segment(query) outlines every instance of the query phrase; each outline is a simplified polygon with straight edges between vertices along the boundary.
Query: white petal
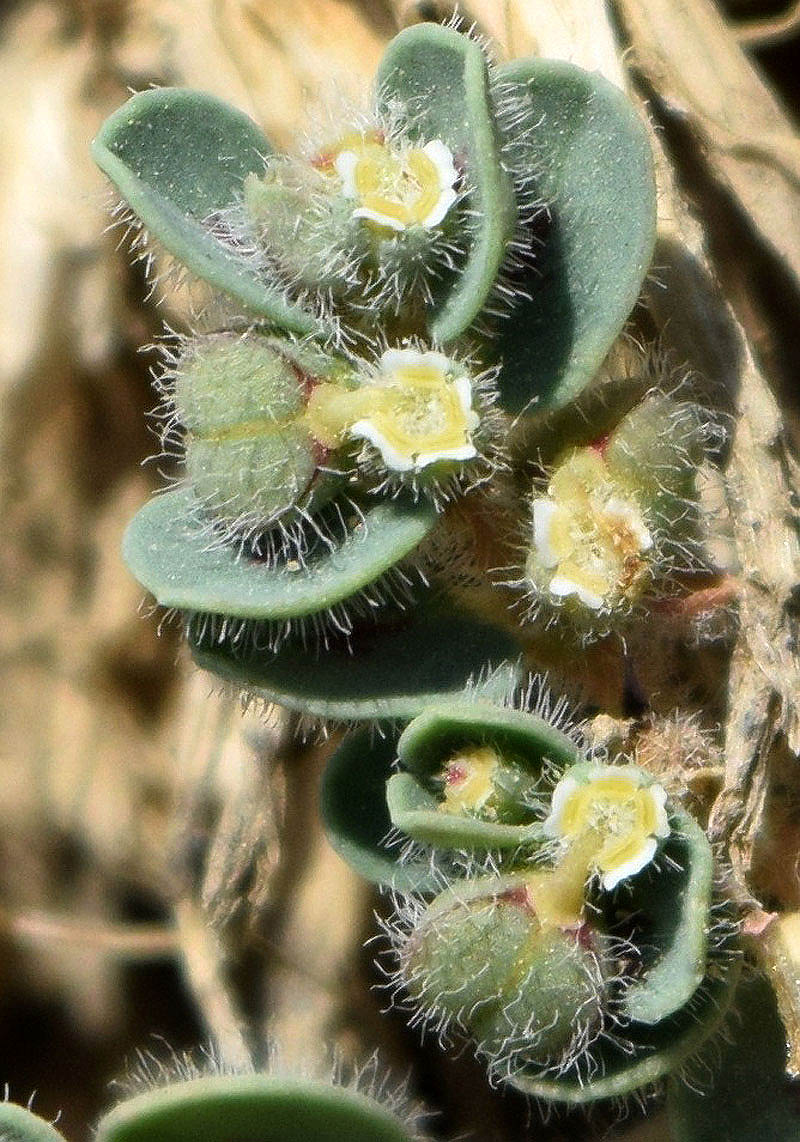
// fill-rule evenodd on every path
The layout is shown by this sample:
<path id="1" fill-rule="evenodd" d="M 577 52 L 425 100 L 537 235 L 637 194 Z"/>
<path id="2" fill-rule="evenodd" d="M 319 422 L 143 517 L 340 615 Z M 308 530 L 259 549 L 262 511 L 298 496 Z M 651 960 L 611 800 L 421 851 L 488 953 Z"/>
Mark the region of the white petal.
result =
<path id="1" fill-rule="evenodd" d="M 378 449 L 386 466 L 394 471 L 401 472 L 421 469 L 437 461 L 446 460 L 465 461 L 477 456 L 477 450 L 471 442 L 448 449 L 408 455 L 399 452 L 367 418 L 354 423 L 349 430 L 350 435 L 368 440 Z"/>
<path id="2" fill-rule="evenodd" d="M 472 399 L 473 393 L 470 378 L 466 376 L 462 376 L 455 379 L 452 383 L 456 391 L 465 420 L 467 432 L 471 432 L 478 428 L 480 421 L 479 414 L 472 408 Z"/>
<path id="3" fill-rule="evenodd" d="M 669 835 L 671 830 L 665 803 L 667 795 L 666 791 L 660 784 L 654 784 L 649 787 L 649 791 L 656 805 L 657 824 L 653 834 L 657 837 L 665 837 Z"/>
<path id="4" fill-rule="evenodd" d="M 567 803 L 580 785 L 572 776 L 566 776 L 557 783 L 552 796 L 550 813 L 543 824 L 543 832 L 550 837 L 557 837 L 562 835 L 561 820 Z"/>
<path id="5" fill-rule="evenodd" d="M 334 161 L 334 166 L 342 182 L 341 192 L 344 197 L 351 198 L 358 198 L 358 193 L 355 182 L 355 170 L 360 158 L 355 152 L 346 150 L 339 152 Z"/>
<path id="6" fill-rule="evenodd" d="M 374 445 L 380 453 L 383 460 L 387 467 L 394 471 L 403 472 L 412 470 L 415 466 L 412 458 L 401 453 L 385 438 L 372 422 L 367 419 L 363 419 L 354 423 L 349 430 L 349 434 L 355 437 L 365 439 Z"/>
<path id="7" fill-rule="evenodd" d="M 365 207 L 359 207 L 353 211 L 352 217 L 367 219 L 387 228 L 400 232 L 406 230 L 406 225 L 397 219 Z"/>
<path id="8" fill-rule="evenodd" d="M 451 189 L 445 189 L 440 192 L 439 197 L 429 213 L 421 220 L 422 226 L 426 228 L 432 228 L 440 224 L 446 215 L 452 204 L 456 201 L 457 195 L 455 191 Z"/>
<path id="9" fill-rule="evenodd" d="M 575 594 L 584 605 L 594 610 L 600 610 L 604 603 L 603 597 L 590 592 L 582 585 L 563 575 L 556 575 L 550 580 L 549 589 L 552 594 L 558 597 L 564 597 Z"/>
<path id="10" fill-rule="evenodd" d="M 439 177 L 439 185 L 443 188 L 451 188 L 458 179 L 458 170 L 454 167 L 452 152 L 441 140 L 435 139 L 426 144 L 421 150 L 435 166 Z"/>
<path id="11" fill-rule="evenodd" d="M 603 874 L 602 879 L 602 887 L 607 890 L 613 889 L 620 881 L 636 874 L 652 860 L 657 848 L 657 840 L 651 836 L 645 842 L 637 854 L 621 865 Z"/>
<path id="12" fill-rule="evenodd" d="M 456 447 L 435 452 L 421 453 L 417 455 L 414 466 L 419 469 L 441 460 L 465 461 L 471 459 L 477 455 L 477 450 L 471 442 Z"/>
<path id="13" fill-rule="evenodd" d="M 409 366 L 418 366 L 434 368 L 445 374 L 451 367 L 451 360 L 443 354 L 433 351 L 420 351 L 412 349 L 391 349 L 384 352 L 380 359 L 380 365 L 382 370 L 387 372 Z"/>
<path id="14" fill-rule="evenodd" d="M 560 560 L 551 547 L 549 536 L 553 517 L 560 509 L 553 499 L 545 498 L 539 498 L 533 501 L 533 543 L 536 549 L 539 561 L 544 567 L 548 568 L 557 566 Z"/>

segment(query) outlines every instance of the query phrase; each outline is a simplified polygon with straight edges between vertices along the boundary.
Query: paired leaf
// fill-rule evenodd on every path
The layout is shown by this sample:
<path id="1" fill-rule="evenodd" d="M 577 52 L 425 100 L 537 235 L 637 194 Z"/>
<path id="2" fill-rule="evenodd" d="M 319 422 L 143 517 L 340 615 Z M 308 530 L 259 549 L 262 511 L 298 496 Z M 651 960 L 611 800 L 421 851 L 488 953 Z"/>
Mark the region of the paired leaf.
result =
<path id="1" fill-rule="evenodd" d="M 189 628 L 189 644 L 197 664 L 226 679 L 247 687 L 250 693 L 312 717 L 342 721 L 365 720 L 382 722 L 409 721 L 430 703 L 462 696 L 466 686 L 475 684 L 475 692 L 489 699 L 505 697 L 519 681 L 518 646 L 504 631 L 461 615 L 430 607 L 420 607 L 396 623 L 362 627 L 355 632 L 349 645 L 340 640 L 318 657 L 297 642 L 286 642 L 277 653 L 255 650 L 247 654 L 227 640 L 205 639 Z"/>
<path id="2" fill-rule="evenodd" d="M 97 1142 L 183 1142 L 193 1139 L 209 1142 L 307 1142 L 311 1138 L 321 1142 L 412 1142 L 413 1135 L 405 1125 L 374 1101 L 354 1091 L 313 1082 L 258 1075 L 204 1078 L 156 1089 L 124 1102 L 100 1121 L 96 1137 Z"/>
<path id="3" fill-rule="evenodd" d="M 240 202 L 245 177 L 250 173 L 261 173 L 271 146 L 257 125 L 241 112 L 209 94 L 193 90 L 164 88 L 139 92 L 106 120 L 92 146 L 92 156 L 152 236 L 197 276 L 240 300 L 250 311 L 288 330 L 303 334 L 321 331 L 315 316 L 300 306 L 287 301 L 281 287 L 272 284 L 234 245 L 225 244 L 211 232 L 214 218 Z"/>
<path id="4" fill-rule="evenodd" d="M 655 236 L 656 197 L 650 148 L 645 127 L 626 96 L 604 78 L 559 61 L 532 59 L 513 62 L 499 69 L 498 82 L 511 85 L 528 111 L 518 146 L 519 159 L 537 176 L 537 190 L 548 211 L 543 226 L 543 248 L 524 284 L 533 300 L 518 304 L 511 318 L 500 325 L 494 352 L 503 365 L 500 382 L 502 405 L 511 413 L 559 406 L 569 401 L 592 378 L 632 310 L 651 259 Z"/>
<path id="5" fill-rule="evenodd" d="M 404 30 L 390 42 L 377 74 L 377 99 L 384 108 L 397 103 L 406 110 L 409 133 L 423 142 L 440 138 L 450 149 L 463 167 L 470 191 L 469 206 L 477 218 L 470 230 L 467 259 L 434 307 L 428 322 L 431 336 L 443 345 L 462 334 L 482 309 L 495 282 L 516 223 L 516 209 L 512 184 L 501 162 L 500 147 L 490 102 L 488 73 L 483 53 L 477 44 L 453 30 L 434 24 L 421 24 Z"/>
<path id="6" fill-rule="evenodd" d="M 765 977 L 743 980 L 737 992 L 735 1008 L 739 1019 L 732 1021 L 727 1041 L 717 1044 L 704 1071 L 700 1090 L 676 1078 L 668 1087 L 668 1108 L 671 1134 L 675 1142 L 793 1142 L 800 1138 L 800 1081 L 790 1079 L 786 1073 L 786 1041 L 773 990 Z"/>
<path id="7" fill-rule="evenodd" d="M 130 570 L 163 606 L 248 619 L 287 619 L 315 614 L 344 601 L 373 582 L 414 549 L 426 537 L 436 522 L 436 512 L 428 503 L 396 499 L 377 502 L 364 512 L 364 519 L 332 550 L 320 542 L 303 567 L 292 571 L 288 565 L 275 568 L 239 553 L 237 546 L 216 542 L 197 520 L 198 506 L 191 489 L 183 488 L 157 496 L 141 509 L 127 529 L 123 542 L 123 556 Z"/>
<path id="8" fill-rule="evenodd" d="M 570 765 L 576 761 L 578 752 L 574 742 L 541 718 L 522 711 L 479 703 L 463 703 L 459 706 L 434 706 L 423 711 L 403 732 L 398 745 L 399 760 L 406 771 L 396 774 L 389 781 L 387 797 L 392 824 L 411 838 L 443 848 L 513 848 L 542 840 L 541 823 L 508 824 L 443 811 L 431 780 L 452 756 L 465 747 L 492 746 L 521 770 L 538 777 L 546 761 Z"/>

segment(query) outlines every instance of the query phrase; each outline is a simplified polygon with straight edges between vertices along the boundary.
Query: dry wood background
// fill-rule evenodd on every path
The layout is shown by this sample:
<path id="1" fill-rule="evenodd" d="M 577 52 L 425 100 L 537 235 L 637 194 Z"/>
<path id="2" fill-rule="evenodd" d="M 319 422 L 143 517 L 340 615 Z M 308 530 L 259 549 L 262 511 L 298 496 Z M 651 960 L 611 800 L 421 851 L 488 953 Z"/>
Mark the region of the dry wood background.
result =
<path id="1" fill-rule="evenodd" d="M 0 555 L 0 1080 L 48 1117 L 63 1109 L 62 1128 L 76 1142 L 109 1097 L 107 1083 L 125 1074 L 140 1047 L 159 1056 L 214 1038 L 227 1061 L 263 1063 L 270 1038 L 288 1063 L 314 1073 L 328 1070 L 326 1043 L 353 1059 L 379 1049 L 384 1060 L 442 1112 L 433 1129 L 486 1142 L 613 1137 L 667 1139 L 662 1118 L 614 1124 L 607 1115 L 558 1117 L 545 1126 L 517 1098 L 488 1091 L 477 1066 L 420 1047 L 399 1018 L 384 1016 L 364 938 L 373 932 L 374 897 L 327 847 L 317 825 L 315 796 L 324 750 L 297 747 L 279 713 L 267 724 L 241 712 L 188 664 L 173 631 L 139 610 L 141 591 L 121 566 L 122 527 L 158 482 L 145 415 L 153 403 L 143 345 L 185 313 L 185 300 L 175 293 L 158 303 L 105 226 L 108 190 L 88 159 L 87 145 L 102 120 L 134 88 L 169 82 L 211 90 L 253 115 L 280 146 L 302 126 L 308 99 L 331 84 L 363 92 L 387 40 L 408 21 L 449 15 L 447 4 L 370 0 L 36 0 L 0 8 L 0 500 L 4 527 Z M 741 623 L 733 648 L 702 664 L 724 763 L 705 774 L 716 798 L 709 827 L 731 855 L 739 895 L 753 906 L 754 939 L 775 911 L 800 909 L 800 801 L 798 471 L 793 452 L 800 438 L 800 142 L 795 131 L 800 6 L 744 0 L 464 0 L 460 13 L 493 37 L 501 58 L 535 53 L 569 59 L 627 88 L 651 123 L 658 162 L 661 234 L 643 320 L 739 412 L 726 472 Z M 763 942 L 762 953 L 782 979 L 785 1011 L 798 1006 L 794 949 Z"/>

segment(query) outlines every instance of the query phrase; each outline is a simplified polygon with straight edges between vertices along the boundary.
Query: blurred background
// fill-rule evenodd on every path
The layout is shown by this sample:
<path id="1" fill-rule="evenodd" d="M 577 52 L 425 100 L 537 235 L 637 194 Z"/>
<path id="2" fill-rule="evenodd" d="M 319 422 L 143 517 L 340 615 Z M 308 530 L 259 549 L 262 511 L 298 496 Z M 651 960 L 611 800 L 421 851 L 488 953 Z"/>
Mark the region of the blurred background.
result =
<path id="1" fill-rule="evenodd" d="M 155 464 L 142 464 L 157 448 L 145 416 L 153 404 L 148 346 L 166 323 L 180 329 L 188 304 L 179 291 L 150 297 L 141 264 L 131 264 L 120 230 L 106 228 L 113 197 L 87 154 L 101 121 L 135 89 L 181 83 L 216 93 L 255 117 L 278 146 L 289 145 L 304 122 L 307 102 L 332 84 L 357 96 L 366 89 L 386 41 L 408 21 L 448 15 L 448 5 L 364 0 L 8 0 L 0 8 L 0 497 L 3 527 L 0 543 L 0 1079 L 22 1103 L 36 1090 L 35 1108 L 78 1142 L 143 1052 L 161 1059 L 215 1038 L 229 1060 L 264 1062 L 270 1038 L 289 1064 L 325 1073 L 330 1043 L 348 1060 L 380 1050 L 383 1060 L 442 1112 L 436 1130 L 481 1139 L 592 1138 L 606 1131 L 613 1118 L 557 1118 L 544 1128 L 519 1099 L 487 1090 L 479 1067 L 420 1048 L 399 1017 L 385 1017 L 364 939 L 374 932 L 373 898 L 327 847 L 317 825 L 314 790 L 326 749 L 298 746 L 279 712 L 267 720 L 247 715 L 188 664 L 173 626 L 160 626 L 120 561 L 120 539 L 127 520 L 161 481 Z M 633 77 L 679 162 L 680 181 L 694 189 L 693 207 L 718 219 L 709 245 L 719 276 L 779 402 L 793 418 L 797 375 L 798 215 L 779 217 L 790 191 L 759 215 L 734 177 L 721 167 L 692 181 L 692 164 L 708 160 L 708 138 L 692 135 L 692 113 L 715 115 L 732 83 L 749 107 L 746 83 L 765 84 L 774 116 L 769 136 L 761 123 L 729 123 L 731 148 L 768 148 L 754 193 L 763 206 L 773 180 L 800 187 L 799 143 L 792 130 L 800 105 L 800 5 L 752 0 L 696 1 L 699 32 L 723 43 L 744 71 L 700 77 L 683 71 L 685 56 L 671 61 L 681 85 L 659 89 L 642 42 L 644 2 L 488 0 L 460 8 L 496 38 L 500 54 L 554 53 L 620 78 L 619 55 L 633 44 Z M 727 209 L 751 235 L 737 255 L 715 241 Z M 670 20 L 695 0 L 659 0 L 649 9 L 670 35 Z M 685 139 L 669 117 L 683 98 L 689 105 Z M 664 1138 L 663 1127 L 632 1124 L 639 1137 Z"/>

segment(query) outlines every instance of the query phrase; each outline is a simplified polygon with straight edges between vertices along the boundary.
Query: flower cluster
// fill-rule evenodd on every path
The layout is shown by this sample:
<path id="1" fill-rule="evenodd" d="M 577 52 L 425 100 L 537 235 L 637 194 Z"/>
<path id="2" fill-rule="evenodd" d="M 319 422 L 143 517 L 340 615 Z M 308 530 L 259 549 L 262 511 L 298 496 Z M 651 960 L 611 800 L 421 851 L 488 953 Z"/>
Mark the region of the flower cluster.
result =
<path id="1" fill-rule="evenodd" d="M 681 1065 L 716 1028 L 729 1002 L 735 976 L 723 934 L 715 952 L 708 937 L 715 905 L 711 855 L 705 835 L 651 774 L 622 756 L 612 765 L 587 753 L 579 730 L 560 717 L 557 725 L 536 714 L 475 702 L 428 707 L 406 726 L 397 743 L 399 770 L 387 779 L 387 804 L 395 834 L 403 840 L 397 875 L 383 874 L 393 886 L 396 911 L 387 923 L 393 993 L 415 1026 L 435 1027 L 444 1040 L 466 1036 L 487 1063 L 491 1077 L 541 1097 L 577 1102 L 627 1093 Z M 669 1047 L 655 1048 L 651 1039 L 657 1026 Z M 676 919 L 666 928 L 660 919 L 666 908 Z"/>

